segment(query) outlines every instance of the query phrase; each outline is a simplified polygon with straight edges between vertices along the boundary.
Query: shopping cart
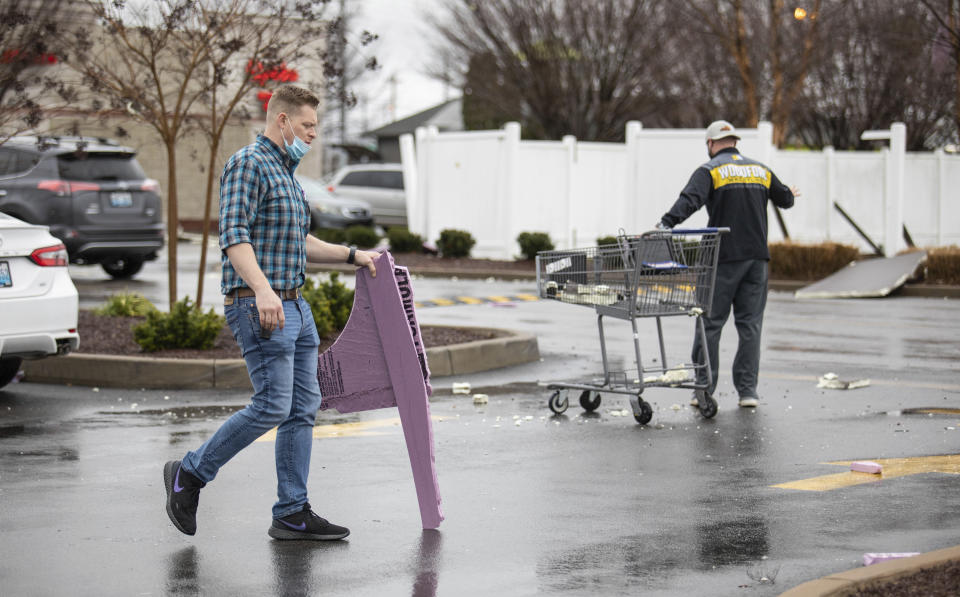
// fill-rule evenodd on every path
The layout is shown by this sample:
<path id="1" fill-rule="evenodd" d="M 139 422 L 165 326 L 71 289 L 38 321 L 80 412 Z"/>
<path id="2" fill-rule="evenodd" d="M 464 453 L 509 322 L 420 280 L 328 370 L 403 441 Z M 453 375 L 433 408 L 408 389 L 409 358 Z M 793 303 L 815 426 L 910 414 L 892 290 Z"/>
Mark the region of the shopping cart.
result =
<path id="1" fill-rule="evenodd" d="M 654 409 L 641 397 L 646 387 L 690 388 L 696 392 L 699 412 L 708 419 L 717 413 L 717 402 L 705 392 L 707 385 L 696 382 L 698 372 L 703 372 L 702 378 L 711 379 L 710 361 L 703 353 L 699 362 L 669 367 L 663 337 L 662 317 L 682 315 L 696 317 L 696 329 L 703 347 L 707 346 L 702 315 L 709 312 L 714 291 L 720 238 L 729 228 L 656 230 L 637 235 L 619 234 L 616 244 L 567 250 L 540 251 L 536 259 L 537 281 L 540 298 L 596 309 L 604 377 L 587 382 L 548 382 L 541 384 L 553 391 L 547 403 L 554 413 L 563 413 L 569 406 L 569 390 L 580 390 L 580 405 L 589 413 L 600 406 L 601 392 L 629 395 L 634 418 L 641 424 L 649 423 Z M 611 371 L 607 355 L 603 322 L 605 316 L 631 321 L 637 370 L 635 378 L 632 371 Z M 643 365 L 636 319 L 642 317 L 655 317 L 660 351 L 659 365 Z"/>

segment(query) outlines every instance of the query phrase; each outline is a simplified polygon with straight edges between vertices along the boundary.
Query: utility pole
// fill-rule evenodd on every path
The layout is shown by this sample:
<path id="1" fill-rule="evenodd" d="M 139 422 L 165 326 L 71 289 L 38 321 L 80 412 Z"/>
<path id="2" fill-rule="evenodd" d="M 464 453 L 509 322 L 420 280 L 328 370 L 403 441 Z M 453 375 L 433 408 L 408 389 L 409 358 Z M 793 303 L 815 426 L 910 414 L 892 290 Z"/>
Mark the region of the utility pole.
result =
<path id="1" fill-rule="evenodd" d="M 338 52 L 339 50 L 338 65 L 342 71 L 338 84 L 339 106 L 339 140 L 341 145 L 346 143 L 346 112 L 347 108 L 346 104 L 347 66 L 346 43 L 346 17 L 345 4 L 346 0 L 340 0 L 339 7 L 339 17 L 341 25 L 339 29 Z"/>
<path id="2" fill-rule="evenodd" d="M 390 103 L 388 107 L 390 119 L 390 123 L 396 121 L 396 110 L 398 91 L 398 79 L 395 72 L 389 77 L 390 93 Z"/>

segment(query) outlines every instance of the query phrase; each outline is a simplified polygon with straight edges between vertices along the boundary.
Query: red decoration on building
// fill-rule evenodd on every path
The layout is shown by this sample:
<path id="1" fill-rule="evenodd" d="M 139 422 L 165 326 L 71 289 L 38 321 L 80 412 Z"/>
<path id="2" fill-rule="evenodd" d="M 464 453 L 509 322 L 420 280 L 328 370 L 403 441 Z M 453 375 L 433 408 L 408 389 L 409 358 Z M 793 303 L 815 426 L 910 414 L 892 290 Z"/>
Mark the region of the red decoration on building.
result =
<path id="1" fill-rule="evenodd" d="M 299 73 L 294 69 L 287 68 L 285 63 L 267 70 L 262 62 L 254 63 L 252 60 L 247 63 L 247 72 L 251 74 L 251 78 L 255 81 L 262 87 L 267 87 L 269 83 L 274 82 L 281 83 L 291 83 L 299 80 Z M 272 92 L 268 90 L 262 90 L 257 93 L 257 99 L 262 102 L 262 107 L 265 112 Z"/>
<path id="2" fill-rule="evenodd" d="M 52 65 L 57 63 L 59 59 L 55 54 L 44 53 L 33 55 L 21 52 L 21 50 L 14 49 L 4 50 L 0 56 L 0 63 L 7 64 L 18 61 L 30 61 L 37 65 Z"/>

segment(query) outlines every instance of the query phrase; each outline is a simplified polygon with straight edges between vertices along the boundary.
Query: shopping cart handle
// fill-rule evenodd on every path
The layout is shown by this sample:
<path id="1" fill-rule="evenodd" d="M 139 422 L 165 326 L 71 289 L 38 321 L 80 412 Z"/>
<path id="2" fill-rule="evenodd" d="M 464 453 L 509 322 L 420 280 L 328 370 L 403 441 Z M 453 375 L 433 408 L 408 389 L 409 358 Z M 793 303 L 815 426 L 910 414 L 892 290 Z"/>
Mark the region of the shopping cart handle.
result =
<path id="1" fill-rule="evenodd" d="M 686 229 L 674 228 L 669 230 L 673 234 L 723 234 L 731 232 L 729 227 L 707 227 L 709 228 Z"/>

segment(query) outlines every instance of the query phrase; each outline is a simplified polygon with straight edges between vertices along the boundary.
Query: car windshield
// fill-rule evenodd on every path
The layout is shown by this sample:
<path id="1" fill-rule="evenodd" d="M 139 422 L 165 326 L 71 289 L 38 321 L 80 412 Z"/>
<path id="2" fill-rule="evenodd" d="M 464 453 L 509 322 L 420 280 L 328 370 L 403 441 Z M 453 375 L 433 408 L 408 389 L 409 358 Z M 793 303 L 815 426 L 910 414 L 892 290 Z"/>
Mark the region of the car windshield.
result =
<path id="1" fill-rule="evenodd" d="M 306 195 L 326 194 L 326 190 L 324 185 L 318 181 L 313 179 L 300 176 L 295 177 L 303 188 Z"/>
<path id="2" fill-rule="evenodd" d="M 58 155 L 58 165 L 61 178 L 66 180 L 87 181 L 141 180 L 146 178 L 144 172 L 132 154 L 124 153 L 89 153 L 73 153 Z"/>

